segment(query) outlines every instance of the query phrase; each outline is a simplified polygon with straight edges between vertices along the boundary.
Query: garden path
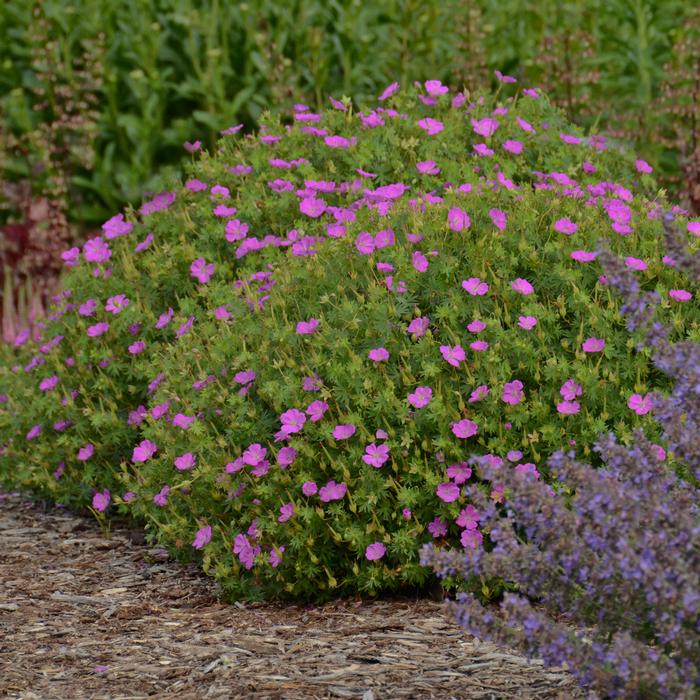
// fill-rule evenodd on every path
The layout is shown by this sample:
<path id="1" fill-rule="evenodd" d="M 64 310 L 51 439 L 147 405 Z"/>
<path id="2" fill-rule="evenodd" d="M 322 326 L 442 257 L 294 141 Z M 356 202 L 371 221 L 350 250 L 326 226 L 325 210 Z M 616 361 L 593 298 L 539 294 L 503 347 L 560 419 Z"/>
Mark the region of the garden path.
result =
<path id="1" fill-rule="evenodd" d="M 433 600 L 396 597 L 373 601 L 347 600 L 319 606 L 238 603 L 230 606 L 217 601 L 215 583 L 195 568 L 170 561 L 161 548 L 136 543 L 132 532 L 118 525 L 105 534 L 93 520 L 58 507 L 41 508 L 16 495 L 0 494 L 0 697 L 20 700 L 103 698 L 122 700 L 153 697 L 186 700 L 217 698 L 261 700 L 344 698 L 368 700 L 527 698 L 581 698 L 565 671 L 546 671 L 540 666 L 467 636 L 441 604 Z"/>

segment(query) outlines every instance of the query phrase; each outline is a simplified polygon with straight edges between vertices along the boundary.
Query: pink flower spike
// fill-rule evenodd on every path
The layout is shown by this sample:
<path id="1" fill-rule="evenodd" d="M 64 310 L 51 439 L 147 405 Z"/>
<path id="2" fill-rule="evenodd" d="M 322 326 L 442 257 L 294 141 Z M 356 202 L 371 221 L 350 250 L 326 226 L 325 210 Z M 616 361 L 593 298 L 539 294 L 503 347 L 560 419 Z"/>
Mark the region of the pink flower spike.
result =
<path id="1" fill-rule="evenodd" d="M 367 546 L 365 553 L 366 560 L 373 561 L 383 558 L 386 553 L 386 548 L 384 544 L 380 542 L 375 542 Z"/>
<path id="2" fill-rule="evenodd" d="M 640 416 L 647 414 L 652 410 L 653 406 L 651 398 L 648 394 L 643 396 L 635 393 L 628 398 L 628 407 Z"/>
<path id="3" fill-rule="evenodd" d="M 532 285 L 526 280 L 522 278 L 517 278 L 515 281 L 511 282 L 511 288 L 515 291 L 520 293 L 524 295 L 528 295 L 534 293 L 534 289 Z"/>
<path id="4" fill-rule="evenodd" d="M 451 430 L 455 436 L 461 439 L 466 439 L 478 433 L 478 428 L 477 424 L 470 420 L 466 419 L 463 419 L 459 421 L 451 423 Z"/>
<path id="5" fill-rule="evenodd" d="M 582 348 L 585 353 L 590 353 L 599 352 L 603 350 L 605 346 L 605 340 L 601 338 L 590 337 L 583 342 Z"/>

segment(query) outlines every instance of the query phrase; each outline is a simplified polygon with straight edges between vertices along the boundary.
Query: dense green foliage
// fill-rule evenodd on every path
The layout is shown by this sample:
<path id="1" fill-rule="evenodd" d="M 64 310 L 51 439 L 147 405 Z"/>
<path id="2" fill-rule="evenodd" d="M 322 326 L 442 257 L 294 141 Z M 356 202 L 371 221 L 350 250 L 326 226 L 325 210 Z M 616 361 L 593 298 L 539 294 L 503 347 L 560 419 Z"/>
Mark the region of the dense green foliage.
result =
<path id="1" fill-rule="evenodd" d="M 27 341 L 2 371 L 0 480 L 74 504 L 90 503 L 98 512 L 114 506 L 146 521 L 153 535 L 183 556 L 203 547 L 205 568 L 217 575 L 229 595 L 306 596 L 381 590 L 422 583 L 428 574 L 418 563 L 418 545 L 434 537 L 473 546 L 477 540 L 465 540 L 464 461 L 473 450 L 507 457 L 520 470 L 535 470 L 545 479 L 547 454 L 571 441 L 590 459 L 589 443 L 601 431 L 614 429 L 626 440 L 634 427 L 649 425 L 645 395 L 668 385 L 630 338 L 594 258 L 601 237 L 664 299 L 662 310 L 678 337 L 699 339 L 698 308 L 686 276 L 662 258 L 660 227 L 653 180 L 633 155 L 581 135 L 536 92 L 516 93 L 512 85 L 472 101 L 431 80 L 418 94 L 386 90 L 381 108 L 357 114 L 345 103 L 319 114 L 298 108 L 289 127 L 270 114 L 259 134 L 227 133 L 212 154 L 193 162 L 189 179 L 138 210 L 108 220 L 100 236 L 66 253 L 68 288 L 37 343 Z"/>

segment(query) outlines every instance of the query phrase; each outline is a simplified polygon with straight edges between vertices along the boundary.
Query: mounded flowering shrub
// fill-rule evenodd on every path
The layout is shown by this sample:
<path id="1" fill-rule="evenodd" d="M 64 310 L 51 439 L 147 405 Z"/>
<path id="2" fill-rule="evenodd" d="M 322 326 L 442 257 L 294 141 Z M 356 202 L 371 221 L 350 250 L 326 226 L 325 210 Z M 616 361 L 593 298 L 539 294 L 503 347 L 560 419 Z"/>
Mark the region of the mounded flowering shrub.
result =
<path id="1" fill-rule="evenodd" d="M 615 288 L 624 294 L 629 327 L 643 329 L 656 366 L 676 381 L 669 397 L 653 393 L 655 418 L 663 428 L 663 441 L 685 465 L 684 479 L 669 469 L 664 452 L 638 429 L 633 447 L 624 448 L 612 433 L 600 438 L 594 449 L 603 456 L 604 467 L 597 470 L 577 460 L 574 451 L 557 451 L 548 461 L 555 478 L 553 487 L 526 474 L 519 474 L 475 455 L 469 462 L 488 484 L 505 484 L 505 496 L 500 506 L 490 503 L 487 495 L 477 487 L 471 491 L 490 545 L 465 552 L 425 546 L 421 559 L 441 576 L 490 579 L 498 576 L 516 584 L 517 592 L 504 595 L 501 615 L 496 615 L 468 593 L 461 593 L 449 605 L 461 623 L 473 634 L 542 658 L 547 666 L 567 665 L 580 684 L 594 693 L 591 697 L 664 698 L 696 697 L 700 681 L 700 404 L 700 345 L 696 342 L 668 342 L 669 329 L 652 319 L 657 300 L 641 294 L 638 282 L 619 260 L 608 257 L 605 262 Z M 694 258 L 695 278 L 700 280 L 698 257 Z"/>
<path id="2" fill-rule="evenodd" d="M 641 274 L 645 286 L 660 291 L 679 338 L 697 335 L 698 311 L 686 277 L 661 256 L 658 208 L 633 189 L 654 186 L 629 155 L 606 148 L 604 139 L 582 137 L 535 91 L 470 99 L 430 80 L 416 94 L 387 89 L 377 109 L 354 114 L 347 100 L 318 115 L 299 105 L 288 126 L 272 120 L 255 136 L 228 129 L 216 155 L 198 160 L 185 186 L 160 195 L 139 210 L 106 222 L 103 236 L 63 255 L 71 269 L 64 304 L 46 324 L 43 345 L 22 347 L 1 409 L 9 423 L 2 478 L 105 511 L 115 504 L 151 523 L 154 534 L 184 556 L 202 549 L 206 569 L 214 571 L 231 595 L 319 595 L 421 584 L 428 574 L 418 561 L 418 544 L 432 538 L 478 547 L 482 537 L 462 488 L 473 477 L 464 457 L 475 447 L 548 479 L 544 456 L 563 445 L 614 427 L 624 434 L 650 422 L 648 392 L 666 381 L 643 352 L 635 353 L 596 261 L 595 240 L 601 236 Z"/>

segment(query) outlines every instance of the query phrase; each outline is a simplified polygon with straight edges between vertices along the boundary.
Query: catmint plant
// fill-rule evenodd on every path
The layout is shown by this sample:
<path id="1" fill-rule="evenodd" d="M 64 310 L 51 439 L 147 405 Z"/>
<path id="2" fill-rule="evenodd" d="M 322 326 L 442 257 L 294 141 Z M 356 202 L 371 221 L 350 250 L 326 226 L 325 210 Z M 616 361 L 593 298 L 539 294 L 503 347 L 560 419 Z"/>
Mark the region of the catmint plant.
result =
<path id="1" fill-rule="evenodd" d="M 652 349 L 654 366 L 676 381 L 668 397 L 654 391 L 651 398 L 655 420 L 663 429 L 661 445 L 652 443 L 642 430 L 636 430 L 633 445 L 624 448 L 612 432 L 599 438 L 594 448 L 605 464 L 597 470 L 577 459 L 574 451 L 559 450 L 547 460 L 554 480 L 549 484 L 488 458 L 474 456 L 468 462 L 500 496 L 492 499 L 482 488 L 473 487 L 469 493 L 481 516 L 480 524 L 488 539 L 484 546 L 464 552 L 427 545 L 420 558 L 442 577 L 506 579 L 515 591 L 503 595 L 501 616 L 484 607 L 472 594 L 462 591 L 450 605 L 457 618 L 472 634 L 541 658 L 549 666 L 566 665 L 580 684 L 600 697 L 694 697 L 700 684 L 700 429 L 700 343 L 687 341 L 669 342 L 670 329 L 655 319 L 659 298 L 640 291 L 639 281 L 620 259 L 603 249 L 600 256 L 611 286 L 625 298 L 624 311 L 629 331 L 644 338 L 636 347 Z M 667 248 L 697 283 L 700 278 L 696 259 L 689 255 L 679 229 L 668 214 L 663 224 Z M 668 465 L 672 453 L 679 465 L 675 469 Z"/>

